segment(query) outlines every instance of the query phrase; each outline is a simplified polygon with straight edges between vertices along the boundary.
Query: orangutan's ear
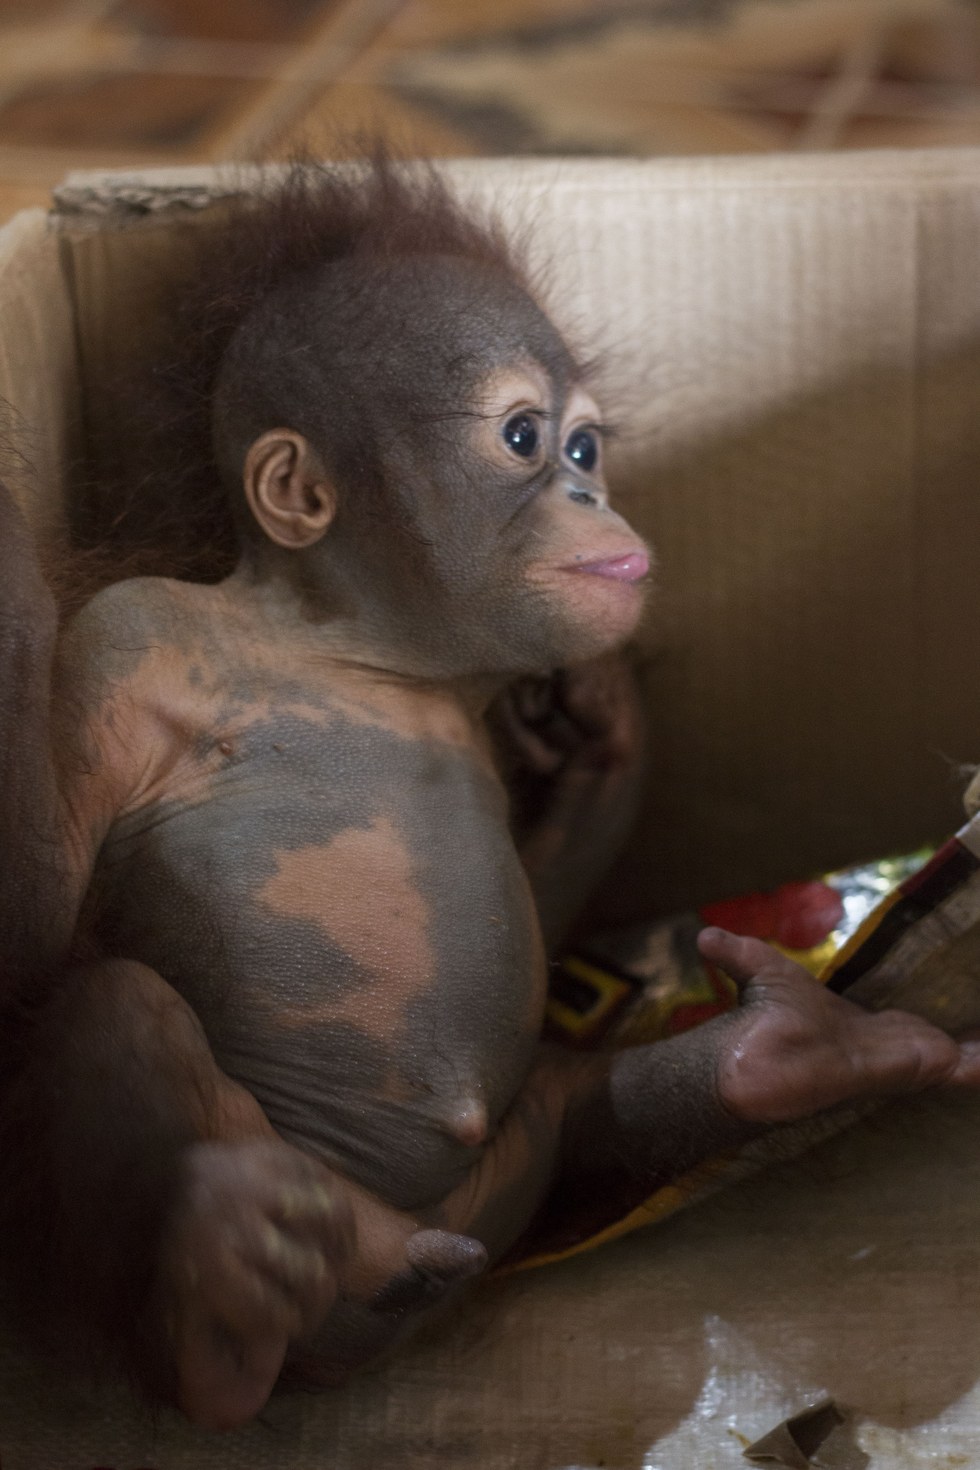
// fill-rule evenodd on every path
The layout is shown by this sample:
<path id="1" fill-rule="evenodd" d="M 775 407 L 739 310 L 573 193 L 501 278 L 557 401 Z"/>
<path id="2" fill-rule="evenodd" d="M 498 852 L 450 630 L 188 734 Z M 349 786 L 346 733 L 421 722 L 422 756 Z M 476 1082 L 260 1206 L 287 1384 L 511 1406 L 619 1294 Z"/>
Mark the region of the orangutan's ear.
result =
<path id="1" fill-rule="evenodd" d="M 309 442 L 296 431 L 281 428 L 266 431 L 248 448 L 243 471 L 243 487 L 251 513 L 267 537 L 276 544 L 290 550 L 302 550 L 314 544 L 327 532 L 336 512 L 338 498 L 336 488 Z"/>

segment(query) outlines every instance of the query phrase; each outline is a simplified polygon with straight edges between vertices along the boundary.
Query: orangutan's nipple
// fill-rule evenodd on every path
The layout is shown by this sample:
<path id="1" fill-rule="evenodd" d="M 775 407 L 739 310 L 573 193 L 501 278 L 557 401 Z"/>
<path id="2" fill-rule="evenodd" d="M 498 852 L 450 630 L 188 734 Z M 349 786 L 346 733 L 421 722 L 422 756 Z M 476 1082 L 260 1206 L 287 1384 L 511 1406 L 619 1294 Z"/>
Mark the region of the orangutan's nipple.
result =
<path id="1" fill-rule="evenodd" d="M 467 1147 L 477 1147 L 486 1142 L 488 1135 L 488 1122 L 486 1107 L 475 1098 L 463 1098 L 448 1120 L 448 1131 L 453 1138 Z"/>

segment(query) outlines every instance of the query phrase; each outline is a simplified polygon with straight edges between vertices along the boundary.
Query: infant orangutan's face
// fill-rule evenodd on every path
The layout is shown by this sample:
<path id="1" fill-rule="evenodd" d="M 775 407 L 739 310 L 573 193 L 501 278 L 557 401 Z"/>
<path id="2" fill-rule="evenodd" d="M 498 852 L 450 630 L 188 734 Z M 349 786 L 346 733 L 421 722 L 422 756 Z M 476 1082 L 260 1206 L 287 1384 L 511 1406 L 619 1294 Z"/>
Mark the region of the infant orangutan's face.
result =
<path id="1" fill-rule="evenodd" d="M 453 422 L 455 474 L 445 479 L 435 470 L 430 491 L 440 526 L 438 579 L 459 617 L 474 619 L 473 633 L 486 637 L 502 667 L 515 657 L 522 668 L 546 668 L 583 659 L 621 643 L 633 633 L 642 609 L 650 559 L 648 549 L 623 518 L 610 508 L 604 473 L 602 417 L 592 396 L 573 382 L 556 381 L 541 363 L 529 359 L 490 371 L 478 389 L 472 414 Z M 430 504 L 430 492 L 421 492 L 420 503 Z"/>
<path id="2" fill-rule="evenodd" d="M 310 304 L 321 316 L 307 360 L 318 394 L 290 432 L 333 487 L 317 536 L 301 545 L 312 577 L 332 578 L 336 601 L 357 602 L 382 637 L 418 654 L 413 666 L 450 675 L 538 673 L 609 650 L 631 636 L 641 611 L 650 558 L 644 543 L 609 505 L 603 465 L 603 427 L 596 403 L 580 384 L 579 370 L 556 328 L 517 282 L 489 267 L 436 255 L 383 268 L 362 292 L 370 302 L 344 337 L 338 336 L 339 296 L 328 314 L 322 300 Z"/>

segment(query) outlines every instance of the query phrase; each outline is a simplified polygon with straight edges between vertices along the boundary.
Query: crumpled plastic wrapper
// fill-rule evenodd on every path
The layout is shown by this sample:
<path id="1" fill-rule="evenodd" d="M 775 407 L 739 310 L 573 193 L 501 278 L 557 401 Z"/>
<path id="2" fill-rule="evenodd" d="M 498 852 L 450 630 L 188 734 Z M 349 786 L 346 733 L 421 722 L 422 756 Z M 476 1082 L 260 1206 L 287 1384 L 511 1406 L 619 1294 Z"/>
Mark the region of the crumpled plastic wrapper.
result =
<path id="1" fill-rule="evenodd" d="M 752 894 L 665 920 L 604 932 L 561 960 L 553 975 L 547 1018 L 551 1033 L 566 1043 L 586 1047 L 636 1044 L 675 1035 L 735 1005 L 735 988 L 723 974 L 700 957 L 696 937 L 707 924 L 766 940 L 841 992 L 872 1009 L 896 1005 L 922 1015 L 951 1032 L 980 1024 L 980 859 L 980 816 L 939 850 L 929 848 L 848 868 L 813 881 L 789 883 L 770 893 Z"/>

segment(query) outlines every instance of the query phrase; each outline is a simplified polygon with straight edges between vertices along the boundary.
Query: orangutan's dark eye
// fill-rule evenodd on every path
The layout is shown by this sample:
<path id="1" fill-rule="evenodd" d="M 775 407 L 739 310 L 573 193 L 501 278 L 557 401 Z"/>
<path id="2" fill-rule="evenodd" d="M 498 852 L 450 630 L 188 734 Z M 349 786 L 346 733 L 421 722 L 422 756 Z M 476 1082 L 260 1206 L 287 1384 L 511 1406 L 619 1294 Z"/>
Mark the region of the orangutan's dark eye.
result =
<path id="1" fill-rule="evenodd" d="M 598 463 L 599 451 L 596 435 L 588 429 L 579 429 L 571 434 L 565 445 L 565 456 L 586 473 L 593 471 Z"/>
<path id="2" fill-rule="evenodd" d="M 539 434 L 537 426 L 531 416 L 525 413 L 515 415 L 508 420 L 503 429 L 503 438 L 508 447 L 516 454 L 525 458 L 534 457 L 539 445 Z"/>

